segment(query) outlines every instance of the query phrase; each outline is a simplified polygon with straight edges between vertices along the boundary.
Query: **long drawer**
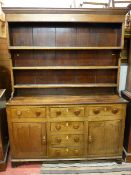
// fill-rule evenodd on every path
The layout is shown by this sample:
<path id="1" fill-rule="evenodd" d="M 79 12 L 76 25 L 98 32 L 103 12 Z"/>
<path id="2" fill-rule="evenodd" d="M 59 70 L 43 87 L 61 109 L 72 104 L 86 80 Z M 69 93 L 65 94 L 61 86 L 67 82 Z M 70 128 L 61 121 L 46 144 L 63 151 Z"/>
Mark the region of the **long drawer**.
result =
<path id="1" fill-rule="evenodd" d="M 56 107 L 57 106 L 53 107 L 50 107 L 49 110 L 50 113 L 50 117 L 71 117 L 69 116 L 76 117 L 84 117 L 84 110 L 85 110 L 84 106 L 77 106 L 69 107 L 71 106 L 66 107 L 68 106 L 64 106 L 58 107 L 60 106 Z"/>
<path id="2" fill-rule="evenodd" d="M 48 143 L 49 141 L 50 146 L 60 147 L 64 146 L 62 147 L 69 146 L 83 146 L 84 144 L 84 135 L 82 134 L 65 134 L 61 135 L 50 135 L 49 138 Z"/>
<path id="3" fill-rule="evenodd" d="M 105 115 L 103 116 L 112 116 L 121 115 L 121 114 L 123 110 L 123 108 L 121 104 L 116 104 L 118 105 L 113 104 L 111 105 L 94 105 L 86 107 L 85 111 L 85 115 L 88 116 L 92 116 L 96 115 L 99 116 Z"/>
<path id="4" fill-rule="evenodd" d="M 79 121 L 71 122 L 73 121 L 69 121 L 65 122 L 51 122 L 50 125 L 50 131 L 53 132 L 75 132 L 73 133 L 77 132 L 81 132 L 79 133 L 83 132 L 84 128 L 84 122 L 83 121 L 77 122 Z"/>
<path id="5" fill-rule="evenodd" d="M 71 147 L 59 148 L 50 147 L 48 151 L 48 153 L 49 157 L 60 158 L 71 157 L 69 158 L 75 157 L 80 158 L 78 157 L 83 157 L 84 153 L 84 149 L 81 147 L 73 147 L 69 148 Z"/>
<path id="6" fill-rule="evenodd" d="M 20 106 L 18 107 L 12 108 L 11 111 L 12 117 L 19 118 L 37 118 L 46 117 L 46 107 L 36 106 Z"/>

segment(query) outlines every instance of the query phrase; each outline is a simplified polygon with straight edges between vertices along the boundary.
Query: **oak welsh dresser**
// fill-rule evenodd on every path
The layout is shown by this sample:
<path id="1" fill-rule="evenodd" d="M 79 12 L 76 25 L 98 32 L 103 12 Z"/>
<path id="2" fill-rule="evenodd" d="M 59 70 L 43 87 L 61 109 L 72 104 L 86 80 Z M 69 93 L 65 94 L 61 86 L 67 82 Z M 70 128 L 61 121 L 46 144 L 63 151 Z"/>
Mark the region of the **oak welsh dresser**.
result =
<path id="1" fill-rule="evenodd" d="M 121 61 L 120 52 L 123 47 L 124 28 L 124 24 L 126 9 L 54 9 L 32 8 L 2 8 L 6 15 L 6 21 L 9 43 L 8 49 L 12 63 L 12 96 L 7 105 L 8 122 L 11 153 L 11 159 L 13 163 L 24 161 L 59 160 L 66 160 L 114 159 L 121 160 L 122 155 L 123 139 L 125 120 L 126 101 L 121 98 L 118 94 L 120 65 Z"/>

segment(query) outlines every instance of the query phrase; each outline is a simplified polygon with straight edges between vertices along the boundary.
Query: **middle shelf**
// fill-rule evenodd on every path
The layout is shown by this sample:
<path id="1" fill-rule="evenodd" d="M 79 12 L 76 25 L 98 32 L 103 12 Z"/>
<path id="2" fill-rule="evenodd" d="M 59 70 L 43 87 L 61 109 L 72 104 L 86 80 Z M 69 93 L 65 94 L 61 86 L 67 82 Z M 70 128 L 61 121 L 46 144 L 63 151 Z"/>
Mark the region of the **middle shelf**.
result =
<path id="1" fill-rule="evenodd" d="M 75 88 L 80 87 L 117 87 L 117 84 L 113 83 L 89 83 L 87 84 L 16 84 L 15 83 L 14 88 L 66 88 L 70 87 L 68 88 L 72 87 L 74 88 L 77 87 Z"/>
<path id="2" fill-rule="evenodd" d="M 120 46 L 107 46 L 103 47 L 105 46 L 95 47 L 96 46 L 88 47 L 66 47 L 68 46 L 64 47 L 51 47 L 37 46 L 9 46 L 9 50 L 112 50 L 110 49 L 114 50 L 112 49 L 117 50 L 117 49 L 119 50 L 123 48 Z"/>
<path id="3" fill-rule="evenodd" d="M 42 66 L 32 67 L 34 66 L 27 67 L 23 66 L 25 67 L 18 66 L 20 67 L 13 67 L 13 70 L 53 70 L 51 69 L 55 70 L 68 69 L 79 69 L 77 70 L 82 69 L 118 69 L 118 66 Z"/>

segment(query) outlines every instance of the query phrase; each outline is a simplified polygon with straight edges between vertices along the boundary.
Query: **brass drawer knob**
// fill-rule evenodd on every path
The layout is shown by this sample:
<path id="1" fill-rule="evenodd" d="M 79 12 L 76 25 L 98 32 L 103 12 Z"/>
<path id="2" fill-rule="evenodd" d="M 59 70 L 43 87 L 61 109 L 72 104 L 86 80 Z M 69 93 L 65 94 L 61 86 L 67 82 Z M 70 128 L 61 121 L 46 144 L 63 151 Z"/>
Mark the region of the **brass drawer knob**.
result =
<path id="1" fill-rule="evenodd" d="M 38 118 L 41 114 L 41 112 L 37 111 L 36 114 L 36 115 Z"/>
<path id="2" fill-rule="evenodd" d="M 56 125 L 56 129 L 59 130 L 61 129 L 61 126 L 60 125 Z"/>
<path id="3" fill-rule="evenodd" d="M 69 136 L 67 134 L 66 139 L 67 140 L 69 140 Z"/>
<path id="4" fill-rule="evenodd" d="M 74 113 L 77 117 L 79 115 L 81 111 L 80 110 L 76 110 L 75 112 L 74 110 Z"/>
<path id="5" fill-rule="evenodd" d="M 73 127 L 74 129 L 78 129 L 80 127 L 78 126 L 80 125 L 77 124 L 73 125 Z"/>
<path id="6" fill-rule="evenodd" d="M 74 143 L 75 141 L 76 143 L 79 142 L 80 138 L 79 140 L 79 137 L 75 137 L 74 139 Z"/>
<path id="7" fill-rule="evenodd" d="M 17 116 L 21 116 L 22 114 L 22 112 L 21 111 L 17 111 L 16 115 L 17 113 Z"/>
<path id="8" fill-rule="evenodd" d="M 95 114 L 99 114 L 100 112 L 100 110 L 96 109 L 94 109 L 93 112 Z"/>
<path id="9" fill-rule="evenodd" d="M 42 139 L 42 144 L 45 145 L 46 143 L 46 137 L 44 135 Z"/>
<path id="10" fill-rule="evenodd" d="M 69 151 L 68 147 L 67 149 L 66 147 L 66 153 L 70 152 Z"/>
<path id="11" fill-rule="evenodd" d="M 119 109 L 116 108 L 112 109 L 112 113 L 115 114 L 119 113 L 118 112 L 118 110 Z"/>
<path id="12" fill-rule="evenodd" d="M 94 142 L 93 141 L 92 136 L 89 136 L 88 141 L 90 143 Z"/>
<path id="13" fill-rule="evenodd" d="M 104 109 L 104 110 L 106 113 L 108 109 L 107 108 L 106 106 Z"/>
<path id="14" fill-rule="evenodd" d="M 66 121 L 66 127 L 70 126 L 69 125 L 68 121 L 67 123 Z"/>
<path id="15" fill-rule="evenodd" d="M 56 115 L 59 116 L 61 115 L 61 111 L 56 111 Z"/>
<path id="16" fill-rule="evenodd" d="M 61 138 L 56 138 L 56 142 L 59 143 L 61 143 Z"/>
<path id="17" fill-rule="evenodd" d="M 79 154 L 79 150 L 75 149 L 74 152 L 75 155 L 78 155 Z"/>

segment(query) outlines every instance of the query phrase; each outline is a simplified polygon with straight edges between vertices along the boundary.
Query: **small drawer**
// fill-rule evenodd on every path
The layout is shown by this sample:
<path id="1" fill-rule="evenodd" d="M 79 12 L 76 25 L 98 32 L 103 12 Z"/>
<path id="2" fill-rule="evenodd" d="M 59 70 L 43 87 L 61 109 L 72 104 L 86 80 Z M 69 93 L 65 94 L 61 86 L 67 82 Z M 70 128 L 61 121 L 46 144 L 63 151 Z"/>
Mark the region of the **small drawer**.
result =
<path id="1" fill-rule="evenodd" d="M 23 106 L 25 107 L 17 107 L 12 109 L 12 115 L 13 117 L 24 118 L 33 118 L 31 117 L 36 118 L 46 117 L 46 108 L 44 107 L 27 107 Z"/>
<path id="2" fill-rule="evenodd" d="M 50 147 L 49 150 L 49 157 L 63 158 L 68 157 L 70 158 L 75 157 L 79 157 L 77 158 L 82 157 L 83 157 L 83 151 L 84 153 L 83 149 L 84 150 L 82 147 L 78 147 L 68 148 L 70 147 L 62 148 L 54 148 Z"/>
<path id="3" fill-rule="evenodd" d="M 64 107 L 51 107 L 50 110 L 50 117 L 66 117 L 68 112 L 68 108 Z"/>
<path id="4" fill-rule="evenodd" d="M 84 117 L 84 107 L 77 106 L 75 107 L 51 107 L 50 110 L 50 116 L 53 117 L 69 117 L 67 116 L 72 117 L 70 116 L 75 117 Z"/>
<path id="5" fill-rule="evenodd" d="M 50 135 L 49 138 L 49 142 L 51 146 L 71 146 L 69 145 L 74 146 L 83 146 L 84 142 L 84 135 L 80 134 L 75 135 L 71 134 L 66 134 L 62 135 Z"/>
<path id="6" fill-rule="evenodd" d="M 69 108 L 68 113 L 70 116 L 79 117 L 84 117 L 84 107 L 76 106 L 77 107 L 73 107 Z"/>
<path id="7" fill-rule="evenodd" d="M 97 116 L 102 115 L 100 116 L 104 115 L 102 116 L 109 115 L 120 115 L 121 113 L 121 106 L 117 105 L 104 105 L 100 106 L 94 106 L 88 107 L 87 111 L 86 109 L 86 115 L 88 112 L 89 116 L 94 116 L 94 115 L 96 116 L 99 115 Z"/>
<path id="8" fill-rule="evenodd" d="M 70 131 L 75 132 L 82 132 L 84 128 L 84 122 L 70 122 L 66 121 L 68 122 L 58 122 L 50 123 L 50 130 L 54 132 L 66 132 Z"/>

